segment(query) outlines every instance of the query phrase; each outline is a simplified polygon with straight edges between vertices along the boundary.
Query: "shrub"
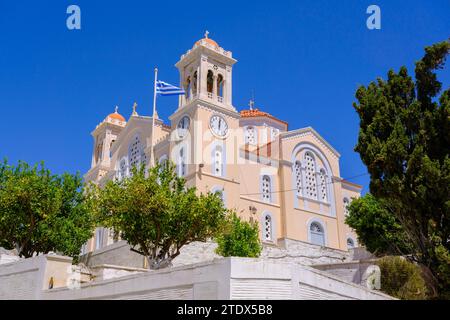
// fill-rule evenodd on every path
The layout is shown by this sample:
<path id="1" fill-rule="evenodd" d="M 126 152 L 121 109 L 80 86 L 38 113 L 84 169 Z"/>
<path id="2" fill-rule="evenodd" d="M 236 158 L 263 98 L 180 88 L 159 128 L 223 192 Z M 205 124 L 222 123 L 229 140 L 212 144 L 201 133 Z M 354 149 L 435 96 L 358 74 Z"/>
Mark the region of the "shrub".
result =
<path id="1" fill-rule="evenodd" d="M 396 256 L 387 256 L 380 259 L 377 264 L 379 265 L 381 273 L 381 290 L 387 294 L 400 299 L 411 300 L 420 300 L 427 299 L 427 289 L 425 281 L 422 275 L 422 271 L 418 265 L 411 262 L 402 257 Z"/>
<path id="2" fill-rule="evenodd" d="M 242 257 L 259 257 L 262 247 L 259 238 L 259 230 L 257 222 L 250 223 L 242 220 L 233 212 L 228 218 L 227 225 L 223 233 L 216 238 L 218 245 L 216 253 L 225 257 L 233 256 Z"/>

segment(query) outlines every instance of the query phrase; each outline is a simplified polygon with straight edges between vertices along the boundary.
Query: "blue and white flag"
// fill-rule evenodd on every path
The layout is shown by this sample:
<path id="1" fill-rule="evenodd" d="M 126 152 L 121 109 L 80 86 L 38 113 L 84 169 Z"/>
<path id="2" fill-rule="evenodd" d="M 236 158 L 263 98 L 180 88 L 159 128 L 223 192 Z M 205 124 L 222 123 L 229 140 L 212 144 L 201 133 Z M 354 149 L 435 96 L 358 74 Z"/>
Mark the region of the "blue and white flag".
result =
<path id="1" fill-rule="evenodd" d="M 164 96 L 177 95 L 181 95 L 185 94 L 185 91 L 181 88 L 177 87 L 163 81 L 158 80 L 156 84 L 156 93 L 161 95 Z"/>

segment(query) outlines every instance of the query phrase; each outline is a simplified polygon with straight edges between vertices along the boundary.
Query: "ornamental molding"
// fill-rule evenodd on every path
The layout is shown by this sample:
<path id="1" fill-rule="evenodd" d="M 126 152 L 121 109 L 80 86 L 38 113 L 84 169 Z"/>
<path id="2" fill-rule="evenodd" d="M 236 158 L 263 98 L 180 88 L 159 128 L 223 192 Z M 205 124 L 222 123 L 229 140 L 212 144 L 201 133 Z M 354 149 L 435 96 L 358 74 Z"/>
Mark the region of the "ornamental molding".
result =
<path id="1" fill-rule="evenodd" d="M 193 114 L 195 109 L 201 109 L 211 111 L 222 116 L 234 119 L 239 119 L 240 115 L 233 106 L 232 109 L 222 107 L 197 98 L 196 100 L 188 105 L 178 108 L 176 112 L 169 116 L 169 119 L 172 121 L 177 118 L 182 114 L 187 113 Z"/>
<path id="2" fill-rule="evenodd" d="M 311 127 L 305 127 L 307 128 L 303 128 L 286 132 L 279 133 L 282 140 L 293 140 L 298 138 L 302 138 L 308 136 L 312 136 L 314 141 L 319 145 L 330 152 L 332 156 L 336 159 L 340 158 L 340 154 L 321 136 Z"/>

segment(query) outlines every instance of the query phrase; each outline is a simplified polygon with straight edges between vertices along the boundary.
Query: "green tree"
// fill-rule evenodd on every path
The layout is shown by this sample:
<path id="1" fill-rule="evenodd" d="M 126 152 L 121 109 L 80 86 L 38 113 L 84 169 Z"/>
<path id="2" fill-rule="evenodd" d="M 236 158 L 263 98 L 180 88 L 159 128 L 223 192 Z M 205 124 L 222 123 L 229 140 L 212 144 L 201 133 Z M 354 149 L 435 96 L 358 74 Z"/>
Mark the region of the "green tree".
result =
<path id="1" fill-rule="evenodd" d="M 145 172 L 144 168 L 139 169 L 133 168 L 131 177 L 118 181 L 109 181 L 103 188 L 93 187 L 90 191 L 93 207 L 106 227 L 110 227 L 121 233 L 121 237 L 129 243 L 134 251 L 146 257 L 150 269 L 160 269 L 171 265 L 172 260 L 180 254 L 180 250 L 183 246 L 195 241 L 205 241 L 216 236 L 222 229 L 227 211 L 218 195 L 210 193 L 197 195 L 197 190 L 193 187 L 187 187 L 184 178 L 179 178 L 176 174 L 172 163 L 162 166 L 158 165 Z"/>
<path id="2" fill-rule="evenodd" d="M 259 238 L 259 230 L 257 222 L 251 223 L 241 220 L 234 211 L 227 219 L 227 226 L 221 234 L 216 239 L 218 246 L 216 250 L 217 254 L 227 257 L 231 256 L 244 257 L 259 257 L 261 252 L 262 248 Z"/>
<path id="3" fill-rule="evenodd" d="M 402 257 L 396 256 L 386 256 L 377 261 L 377 265 L 380 267 L 381 275 L 381 290 L 387 294 L 400 299 L 411 300 L 422 300 L 427 299 L 427 287 L 422 275 L 421 269 L 418 265 L 408 261 Z"/>
<path id="4" fill-rule="evenodd" d="M 365 246 L 367 250 L 377 256 L 390 255 L 402 255 L 411 253 L 412 249 L 407 240 L 407 237 L 401 225 L 394 215 L 386 209 L 381 200 L 377 200 L 374 196 L 369 193 L 364 196 L 353 200 L 349 207 L 349 213 L 345 220 L 347 224 L 356 231 L 360 243 Z"/>
<path id="5" fill-rule="evenodd" d="M 360 118 L 360 131 L 356 149 L 370 174 L 370 192 L 384 203 L 401 225 L 413 249 L 411 257 L 422 264 L 427 269 L 427 281 L 441 298 L 450 297 L 450 157 L 450 89 L 444 90 L 441 95 L 442 83 L 437 80 L 437 70 L 442 69 L 450 50 L 450 43 L 445 41 L 426 48 L 424 57 L 416 63 L 415 74 L 415 82 L 408 74 L 406 67 L 400 68 L 399 72 L 389 71 L 387 80 L 379 79 L 366 87 L 362 86 L 355 92 L 358 103 L 353 104 Z"/>
<path id="6" fill-rule="evenodd" d="M 24 162 L 19 162 L 17 166 L 9 166 L 6 160 L 0 166 L 0 246 L 9 249 L 16 249 L 19 255 L 26 258 L 31 257 L 35 254 L 47 253 L 52 251 L 71 256 L 76 258 L 79 254 L 81 247 L 92 235 L 95 224 L 91 215 L 87 209 L 83 192 L 82 178 L 78 175 L 73 175 L 66 173 L 59 175 L 53 175 L 49 170 L 45 168 L 43 163 L 32 167 Z"/>

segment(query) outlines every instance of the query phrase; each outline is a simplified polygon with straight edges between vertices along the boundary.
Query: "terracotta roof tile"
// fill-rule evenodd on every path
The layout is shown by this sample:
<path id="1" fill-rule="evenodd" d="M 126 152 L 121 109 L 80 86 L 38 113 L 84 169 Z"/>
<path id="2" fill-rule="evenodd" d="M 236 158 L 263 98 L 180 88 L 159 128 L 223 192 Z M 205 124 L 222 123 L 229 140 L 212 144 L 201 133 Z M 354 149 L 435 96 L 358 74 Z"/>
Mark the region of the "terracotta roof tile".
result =
<path id="1" fill-rule="evenodd" d="M 257 117 L 267 117 L 274 120 L 282 123 L 287 125 L 289 124 L 285 121 L 279 119 L 266 112 L 261 111 L 257 109 L 252 109 L 254 110 L 244 110 L 240 111 L 240 116 L 244 118 Z"/>

